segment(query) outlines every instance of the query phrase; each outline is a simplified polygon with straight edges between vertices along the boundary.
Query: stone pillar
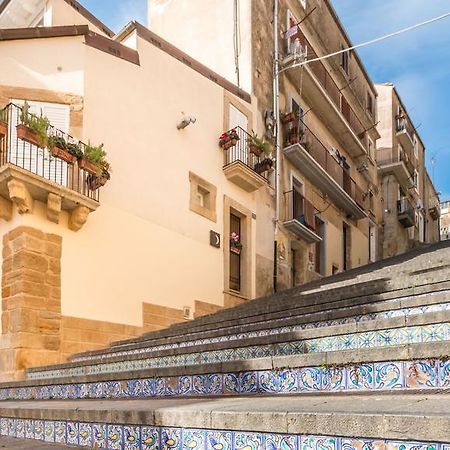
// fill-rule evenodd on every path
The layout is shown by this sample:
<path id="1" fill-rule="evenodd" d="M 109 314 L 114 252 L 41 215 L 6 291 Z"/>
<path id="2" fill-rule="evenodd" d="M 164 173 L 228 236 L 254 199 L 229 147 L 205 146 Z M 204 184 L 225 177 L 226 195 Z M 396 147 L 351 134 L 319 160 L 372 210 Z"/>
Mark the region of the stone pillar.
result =
<path id="1" fill-rule="evenodd" d="M 2 334 L 0 342 L 0 379 L 20 379 L 27 368 L 59 362 L 61 341 L 61 259 L 62 237 L 50 234 L 29 227 L 21 226 L 4 235 L 3 240 L 2 289 Z"/>

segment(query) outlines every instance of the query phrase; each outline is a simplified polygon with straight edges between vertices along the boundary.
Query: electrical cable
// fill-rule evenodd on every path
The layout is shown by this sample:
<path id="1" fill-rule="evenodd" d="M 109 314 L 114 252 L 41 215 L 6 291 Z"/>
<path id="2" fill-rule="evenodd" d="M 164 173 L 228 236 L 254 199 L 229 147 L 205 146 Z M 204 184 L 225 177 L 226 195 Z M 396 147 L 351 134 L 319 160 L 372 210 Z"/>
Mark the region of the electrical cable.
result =
<path id="1" fill-rule="evenodd" d="M 294 64 L 283 68 L 278 72 L 281 73 L 289 69 L 303 66 L 312 62 L 318 61 L 342 54 L 360 48 L 380 42 L 389 38 L 397 36 L 406 32 L 412 31 L 416 29 L 433 23 L 448 17 L 450 17 L 450 12 L 449 12 L 439 16 L 431 19 L 397 31 L 365 42 L 360 44 L 356 45 L 319 57 L 313 59 L 300 62 Z"/>

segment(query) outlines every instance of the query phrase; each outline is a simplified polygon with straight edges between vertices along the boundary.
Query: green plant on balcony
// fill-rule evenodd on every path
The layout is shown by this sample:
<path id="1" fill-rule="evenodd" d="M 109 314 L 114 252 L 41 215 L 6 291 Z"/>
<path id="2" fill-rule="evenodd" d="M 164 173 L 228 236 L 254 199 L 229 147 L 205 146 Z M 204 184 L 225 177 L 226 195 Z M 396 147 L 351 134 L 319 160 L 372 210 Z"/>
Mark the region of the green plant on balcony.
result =
<path id="1" fill-rule="evenodd" d="M 74 164 L 77 158 L 70 152 L 68 148 L 68 144 L 65 138 L 61 135 L 52 135 L 48 137 L 48 142 L 47 146 L 51 155 L 64 161 L 70 164 Z"/>
<path id="2" fill-rule="evenodd" d="M 84 170 L 93 175 L 101 176 L 101 170 L 103 164 L 106 160 L 106 152 L 103 147 L 103 144 L 98 146 L 94 146 L 90 144 L 85 145 L 84 150 L 82 156 L 78 160 L 79 167 Z"/>
<path id="3" fill-rule="evenodd" d="M 87 178 L 87 184 L 91 190 L 95 190 L 102 186 L 104 186 L 111 176 L 111 167 L 106 158 L 107 155 L 102 144 L 98 146 L 93 146 L 89 144 L 84 147 L 83 157 L 78 160 L 79 168 L 86 170 L 89 174 Z"/>
<path id="4" fill-rule="evenodd" d="M 273 160 L 269 157 L 267 157 L 256 163 L 254 167 L 255 172 L 259 173 L 257 174 L 262 174 L 262 173 L 267 171 L 271 169 L 273 165 Z"/>
<path id="5" fill-rule="evenodd" d="M 260 157 L 263 153 L 267 156 L 269 156 L 272 152 L 272 144 L 264 139 L 265 138 L 259 138 L 257 134 L 253 133 L 251 137 L 249 142 L 249 146 L 250 152 L 254 154 L 255 156 Z"/>
<path id="6" fill-rule="evenodd" d="M 107 181 L 111 179 L 111 170 L 112 172 L 111 166 L 107 161 L 103 161 L 100 167 L 100 172 L 97 174 L 88 174 L 87 181 L 88 185 L 91 190 L 95 190 L 105 185 Z"/>
<path id="7" fill-rule="evenodd" d="M 67 148 L 68 152 L 78 160 L 82 158 L 83 158 L 83 152 L 79 143 L 72 143 L 68 142 L 67 144 Z"/>
<path id="8" fill-rule="evenodd" d="M 47 147 L 48 143 L 48 131 L 50 127 L 50 122 L 48 118 L 42 115 L 38 116 L 29 113 L 29 104 L 25 101 L 21 111 L 20 119 L 21 123 L 17 127 L 17 137 L 29 143 L 37 146 L 43 148 Z"/>

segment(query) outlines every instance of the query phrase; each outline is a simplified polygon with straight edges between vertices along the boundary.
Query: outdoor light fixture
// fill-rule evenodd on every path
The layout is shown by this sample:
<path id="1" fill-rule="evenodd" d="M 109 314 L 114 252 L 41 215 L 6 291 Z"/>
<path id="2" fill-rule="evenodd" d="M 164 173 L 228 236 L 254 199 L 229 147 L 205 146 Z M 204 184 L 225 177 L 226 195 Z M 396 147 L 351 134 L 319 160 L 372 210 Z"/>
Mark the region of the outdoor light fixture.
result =
<path id="1" fill-rule="evenodd" d="M 197 119 L 194 117 L 189 116 L 185 116 L 182 120 L 177 126 L 177 129 L 180 130 L 186 128 L 188 125 L 192 123 L 193 124 L 195 123 Z"/>

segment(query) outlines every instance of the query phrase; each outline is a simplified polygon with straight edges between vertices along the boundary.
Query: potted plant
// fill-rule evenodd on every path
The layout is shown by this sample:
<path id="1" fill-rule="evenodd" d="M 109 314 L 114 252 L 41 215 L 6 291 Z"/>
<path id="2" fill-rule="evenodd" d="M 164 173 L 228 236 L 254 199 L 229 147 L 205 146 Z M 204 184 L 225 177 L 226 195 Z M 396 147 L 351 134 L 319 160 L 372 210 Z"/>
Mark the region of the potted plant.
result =
<path id="1" fill-rule="evenodd" d="M 271 169 L 273 165 L 273 161 L 272 159 L 268 157 L 269 158 L 264 158 L 264 159 L 256 163 L 254 167 L 255 173 L 256 171 L 259 175 L 260 174 L 267 171 Z"/>
<path id="2" fill-rule="evenodd" d="M 83 158 L 83 152 L 79 143 L 75 143 L 67 142 L 67 151 L 77 160 L 78 160 Z"/>
<path id="3" fill-rule="evenodd" d="M 108 180 L 110 179 L 111 167 L 108 162 L 104 161 L 102 164 L 100 173 L 95 175 L 90 173 L 87 178 L 88 187 L 92 190 L 95 190 L 105 185 Z"/>
<path id="4" fill-rule="evenodd" d="M 219 144 L 224 150 L 228 150 L 230 147 L 235 146 L 240 139 L 235 128 L 230 131 L 222 134 L 219 139 Z"/>
<path id="5" fill-rule="evenodd" d="M 93 175 L 99 175 L 101 172 L 101 167 L 105 160 L 106 154 L 102 144 L 98 146 L 93 146 L 89 144 L 85 146 L 83 154 L 78 160 L 79 168 L 84 170 L 89 173 Z"/>
<path id="6" fill-rule="evenodd" d="M 242 245 L 240 241 L 240 237 L 237 233 L 233 232 L 230 237 L 230 252 L 234 253 L 238 255 L 240 254 L 243 246 Z"/>
<path id="7" fill-rule="evenodd" d="M 7 122 L 7 109 L 5 108 L 1 110 L 0 111 L 0 139 L 1 139 L 6 136 L 7 132 L 8 125 Z"/>
<path id="8" fill-rule="evenodd" d="M 51 155 L 64 161 L 70 164 L 74 164 L 77 159 L 68 149 L 68 144 L 63 136 L 48 136 L 48 148 Z"/>
<path id="9" fill-rule="evenodd" d="M 271 144 L 263 139 L 264 138 L 259 138 L 254 132 L 250 139 L 249 146 L 250 152 L 254 154 L 255 156 L 260 157 L 263 153 L 266 155 L 270 155 L 270 154 L 272 150 Z"/>
<path id="10" fill-rule="evenodd" d="M 297 113 L 293 112 L 289 112 L 282 115 L 281 120 L 283 124 L 287 124 L 292 122 L 297 119 L 299 117 Z"/>
<path id="11" fill-rule="evenodd" d="M 21 117 L 21 123 L 16 126 L 17 132 L 17 137 L 33 145 L 43 148 L 47 147 L 48 141 L 48 130 L 50 126 L 50 123 L 48 118 L 44 116 L 36 116 L 29 113 L 29 106 L 26 101 L 22 108 Z"/>
<path id="12" fill-rule="evenodd" d="M 298 127 L 294 127 L 290 130 L 289 131 L 289 143 L 292 144 L 300 143 L 302 141 L 304 134 L 304 130 L 300 128 L 300 130 Z"/>

